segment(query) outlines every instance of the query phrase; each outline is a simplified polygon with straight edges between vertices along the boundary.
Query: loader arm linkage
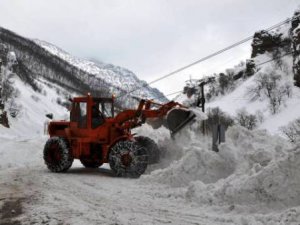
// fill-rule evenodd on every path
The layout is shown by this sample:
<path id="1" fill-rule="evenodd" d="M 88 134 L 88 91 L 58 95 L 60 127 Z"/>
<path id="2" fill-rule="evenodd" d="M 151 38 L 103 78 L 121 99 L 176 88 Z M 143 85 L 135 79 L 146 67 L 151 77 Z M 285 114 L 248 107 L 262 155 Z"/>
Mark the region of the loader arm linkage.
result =
<path id="1" fill-rule="evenodd" d="M 116 124 L 118 128 L 123 129 L 131 129 L 140 126 L 146 122 L 146 119 L 155 118 L 159 119 L 163 119 L 171 110 L 176 109 L 188 109 L 179 103 L 172 101 L 169 102 L 165 104 L 160 104 L 152 102 L 154 101 L 148 100 L 141 100 L 137 109 L 138 110 L 126 110 L 118 114 L 115 118 Z M 184 127 L 191 119 L 191 118 L 195 118 L 193 114 L 192 117 L 187 118 L 183 118 L 181 122 L 176 128 L 180 129 Z M 152 104 L 157 106 L 159 107 L 155 109 L 151 109 Z"/>

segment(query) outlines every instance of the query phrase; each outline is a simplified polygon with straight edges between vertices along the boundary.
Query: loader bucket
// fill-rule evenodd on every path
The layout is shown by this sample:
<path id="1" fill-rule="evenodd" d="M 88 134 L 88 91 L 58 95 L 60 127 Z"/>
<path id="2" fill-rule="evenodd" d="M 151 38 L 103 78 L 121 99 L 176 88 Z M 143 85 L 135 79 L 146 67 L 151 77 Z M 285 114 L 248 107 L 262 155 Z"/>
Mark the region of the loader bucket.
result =
<path id="1" fill-rule="evenodd" d="M 192 121 L 196 116 L 192 111 L 187 109 L 181 108 L 174 108 L 168 113 L 166 118 L 166 122 L 165 126 L 170 130 L 172 136 L 182 129 Z"/>

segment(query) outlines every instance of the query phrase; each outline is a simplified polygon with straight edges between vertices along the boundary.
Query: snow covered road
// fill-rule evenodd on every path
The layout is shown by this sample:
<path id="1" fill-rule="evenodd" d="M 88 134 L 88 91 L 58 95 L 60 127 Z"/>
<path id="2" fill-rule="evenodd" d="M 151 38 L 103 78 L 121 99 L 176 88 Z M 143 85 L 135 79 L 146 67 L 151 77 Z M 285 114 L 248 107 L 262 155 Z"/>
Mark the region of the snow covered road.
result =
<path id="1" fill-rule="evenodd" d="M 191 142 L 187 152 L 182 155 L 167 141 L 159 144 L 165 146 L 168 142 L 168 149 L 174 152 L 173 163 L 165 159 L 159 168 L 149 167 L 148 174 L 143 176 L 139 179 L 127 179 L 115 177 L 106 165 L 98 169 L 85 169 L 76 161 L 67 173 L 59 174 L 49 172 L 44 164 L 42 157 L 42 149 L 47 137 L 14 140 L 0 137 L 0 225 L 25 224 L 49 224 L 53 225 L 72 224 L 196 224 L 237 224 L 300 225 L 299 191 L 300 181 L 295 173 L 294 166 L 299 165 L 299 158 L 296 153 L 290 163 L 291 167 L 286 166 L 284 160 L 281 164 L 272 158 L 283 157 L 285 144 L 280 145 L 280 140 L 270 139 L 275 144 L 264 143 L 263 133 L 251 134 L 246 131 L 241 132 L 240 136 L 247 135 L 250 143 L 255 139 L 257 143 L 252 146 L 248 143 L 243 143 L 243 148 L 247 145 L 247 154 L 239 153 L 234 148 L 234 139 L 238 142 L 239 138 L 237 131 L 241 128 L 237 128 L 229 132 L 228 144 L 222 147 L 223 152 L 219 154 L 210 151 L 200 151 L 196 144 Z M 266 181 L 264 176 L 268 177 L 269 190 L 262 188 Z M 278 199 L 266 199 L 266 196 L 272 196 L 273 192 L 278 195 Z M 269 170 L 283 174 L 270 177 Z M 253 165 L 249 162 L 260 161 L 263 166 Z M 252 175 L 246 172 L 250 165 Z M 256 149 L 260 149 L 261 154 L 256 155 Z M 238 163 L 243 156 L 246 161 Z M 271 149 L 277 149 L 271 155 Z M 277 186 L 276 181 L 282 182 Z M 258 172 L 253 172 L 254 167 Z M 285 167 L 284 171 L 279 169 Z"/>
<path id="2" fill-rule="evenodd" d="M 7 140 L 1 139 L 5 145 L 7 152 L 2 150 L 1 153 L 6 155 L 1 157 L 9 160 L 1 163 L 2 169 L 0 173 L 0 198 L 2 207 L 6 202 L 17 201 L 19 200 L 22 208 L 22 213 L 14 218 L 14 210 L 12 209 L 11 216 L 5 219 L 1 218 L 5 224 L 17 224 L 17 220 L 22 224 L 175 224 L 208 224 L 211 220 L 216 221 L 215 215 L 199 213 L 204 210 L 187 203 L 183 197 L 184 193 L 182 189 L 178 188 L 169 188 L 160 184 L 145 184 L 135 179 L 127 179 L 114 177 L 109 168 L 91 169 L 86 169 L 78 164 L 73 166 L 68 173 L 62 174 L 57 174 L 49 172 L 43 164 L 42 155 L 43 139 L 37 141 L 29 140 L 16 142 L 11 140 Z M 10 159 L 19 158 L 23 158 L 25 163 L 21 166 L 17 163 L 13 163 Z M 225 220 L 221 219 L 219 224 L 224 224 Z M 36 153 L 31 156 L 30 153 Z"/>

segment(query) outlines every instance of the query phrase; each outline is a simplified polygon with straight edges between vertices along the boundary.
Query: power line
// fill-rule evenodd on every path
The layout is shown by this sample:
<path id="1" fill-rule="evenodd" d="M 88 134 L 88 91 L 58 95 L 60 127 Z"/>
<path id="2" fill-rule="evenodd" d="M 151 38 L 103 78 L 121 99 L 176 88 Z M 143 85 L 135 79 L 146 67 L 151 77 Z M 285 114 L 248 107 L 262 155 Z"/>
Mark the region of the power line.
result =
<path id="1" fill-rule="evenodd" d="M 154 99 L 159 100 L 160 100 L 168 96 L 169 96 L 183 92 L 181 91 L 183 90 L 178 90 L 180 91 L 173 92 L 165 95 L 161 94 L 161 97 L 157 98 Z M 131 96 L 137 100 L 141 100 L 142 98 L 135 96 Z"/>
<path id="2" fill-rule="evenodd" d="M 292 52 L 289 52 L 281 56 L 271 59 L 256 65 L 256 66 L 260 66 L 267 63 L 274 61 L 278 59 L 280 59 L 288 55 L 295 53 L 295 51 L 290 51 Z"/>
<path id="3" fill-rule="evenodd" d="M 162 93 L 160 98 L 155 98 L 158 100 L 160 100 L 164 98 L 165 97 L 169 96 L 182 92 L 182 88 L 180 91 L 178 91 L 164 95 Z M 219 65 L 218 66 L 226 65 L 227 63 L 233 61 L 233 60 L 237 60 L 237 58 L 232 58 L 228 61 L 226 61 L 226 62 Z M 206 73 L 208 73 L 208 71 L 213 71 L 216 66 L 210 68 L 208 68 L 210 69 L 205 72 Z M 193 79 L 196 80 L 200 80 L 198 79 Z"/>
<path id="4" fill-rule="evenodd" d="M 164 96 L 169 96 L 182 92 L 182 90 L 178 91 L 175 92 L 171 93 L 170 93 Z"/>
<path id="5" fill-rule="evenodd" d="M 207 60 L 214 57 L 240 45 L 253 39 L 254 35 L 252 35 L 248 37 L 243 39 L 242 40 L 237 42 L 211 54 L 200 59 L 192 63 L 182 67 L 176 70 L 165 75 L 154 80 L 139 87 L 129 91 L 123 95 L 118 96 L 117 98 L 119 98 L 125 96 L 134 92 L 140 89 L 149 85 L 157 82 L 180 72 L 199 63 Z M 291 21 L 291 20 L 295 18 L 289 18 L 274 25 L 266 29 L 266 31 L 269 31 L 281 26 Z"/>
<path id="6" fill-rule="evenodd" d="M 276 60 L 280 59 L 284 57 L 292 54 L 296 52 L 294 51 L 290 51 L 292 52 L 288 52 L 283 55 L 282 55 L 278 57 L 273 58 L 258 64 L 256 64 L 256 66 L 260 66 L 265 64 L 268 63 L 269 63 Z M 182 92 L 182 90 L 174 92 L 173 92 L 169 94 L 168 94 L 164 96 L 168 96 L 176 94 Z M 158 98 L 157 100 L 159 100 L 163 98 L 162 96 L 162 98 Z M 240 99 L 244 99 L 246 98 L 242 98 Z"/>
<path id="7" fill-rule="evenodd" d="M 244 43 L 249 41 L 253 39 L 254 36 L 253 35 L 244 39 L 229 46 L 211 54 L 200 59 L 192 63 L 178 69 L 172 72 L 154 80 L 148 83 L 149 85 L 155 83 L 159 81 L 175 74 L 179 72 L 195 65 L 199 63 L 207 60 L 222 53 L 231 49 Z M 273 30 L 274 29 L 282 25 L 291 21 L 291 19 L 287 19 L 267 29 L 267 31 Z"/>

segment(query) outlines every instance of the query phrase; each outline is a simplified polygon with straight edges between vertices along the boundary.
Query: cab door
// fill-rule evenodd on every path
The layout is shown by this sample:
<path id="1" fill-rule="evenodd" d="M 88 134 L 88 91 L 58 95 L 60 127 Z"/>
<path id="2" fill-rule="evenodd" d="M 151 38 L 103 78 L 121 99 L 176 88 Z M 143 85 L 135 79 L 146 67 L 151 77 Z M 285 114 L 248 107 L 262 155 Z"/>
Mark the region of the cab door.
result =
<path id="1" fill-rule="evenodd" d="M 88 137 L 88 120 L 89 120 L 88 116 L 88 112 L 87 101 L 82 101 L 80 102 L 73 102 L 73 105 L 70 117 L 71 121 L 70 130 L 71 128 L 71 135 L 74 137 Z"/>
<path id="2" fill-rule="evenodd" d="M 72 147 L 73 156 L 76 158 L 80 158 L 85 157 L 90 155 L 90 149 L 91 137 L 89 130 L 90 130 L 89 123 L 88 123 L 90 119 L 89 114 L 88 103 L 87 99 L 82 99 L 79 101 L 74 101 L 72 107 L 72 109 L 70 113 L 70 128 L 69 130 L 70 144 Z"/>

